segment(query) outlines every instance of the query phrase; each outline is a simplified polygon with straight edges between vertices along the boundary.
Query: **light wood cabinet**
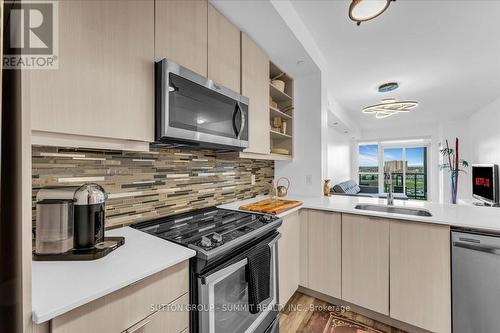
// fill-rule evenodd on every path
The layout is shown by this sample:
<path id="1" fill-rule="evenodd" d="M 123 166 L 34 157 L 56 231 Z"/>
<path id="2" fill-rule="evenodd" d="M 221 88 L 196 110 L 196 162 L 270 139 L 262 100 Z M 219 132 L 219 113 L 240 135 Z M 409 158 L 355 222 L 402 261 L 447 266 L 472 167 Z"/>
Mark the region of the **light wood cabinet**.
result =
<path id="1" fill-rule="evenodd" d="M 395 221 L 390 224 L 390 317 L 420 327 L 433 332 L 451 332 L 451 295 L 450 250 L 450 227 L 403 221 Z"/>
<path id="2" fill-rule="evenodd" d="M 341 298 L 341 214 L 314 210 L 309 210 L 307 222 L 308 226 L 307 244 L 308 248 L 307 259 L 308 257 L 308 280 L 307 287 L 311 289 L 336 298 Z"/>
<path id="3" fill-rule="evenodd" d="M 178 333 L 187 331 L 189 324 L 189 311 L 179 311 L 179 309 L 185 309 L 189 302 L 189 295 L 185 294 L 170 304 L 166 305 L 164 309 L 159 310 L 126 330 L 122 333 L 156 333 L 160 332 L 165 333 Z"/>
<path id="4" fill-rule="evenodd" d="M 389 315 L 389 221 L 383 219 L 357 215 L 342 214 L 342 299 L 368 309 L 387 315 Z"/>
<path id="5" fill-rule="evenodd" d="M 300 252 L 300 221 L 299 212 L 295 212 L 283 218 L 282 226 L 278 229 L 282 236 L 278 243 L 279 284 L 279 292 L 280 304 L 285 305 L 298 288 L 300 272 L 299 260 Z"/>
<path id="6" fill-rule="evenodd" d="M 241 49 L 241 73 L 242 87 L 241 94 L 249 98 L 249 147 L 243 152 L 247 153 L 270 154 L 270 135 L 268 122 L 269 120 L 269 81 L 268 77 L 269 67 L 269 58 L 261 48 L 246 34 L 242 32 L 241 39 L 242 44 Z"/>
<path id="7" fill-rule="evenodd" d="M 211 79 L 236 92 L 241 92 L 241 81 L 240 77 L 241 65 L 241 55 L 240 32 L 238 28 L 234 25 L 210 4 L 208 6 L 208 78 Z"/>
<path id="8" fill-rule="evenodd" d="M 32 128 L 35 133 L 51 133 L 126 140 L 132 140 L 149 142 L 153 140 L 153 118 L 154 85 L 152 60 L 154 55 L 154 5 L 153 0 L 136 1 L 132 0 L 121 1 L 107 0 L 97 1 L 76 0 L 59 2 L 59 69 L 51 70 L 29 71 L 24 91 L 32 119 Z M 43 142 L 50 143 L 50 138 Z"/>
<path id="9" fill-rule="evenodd" d="M 187 298 L 189 287 L 188 262 L 186 261 L 119 290 L 55 318 L 51 322 L 51 333 L 110 332 L 121 332 L 134 327 L 144 331 L 149 324 L 152 328 L 168 326 L 172 329 L 166 332 L 179 333 L 188 326 L 188 312 L 164 311 L 158 309 L 162 304 L 184 304 L 188 302 Z M 160 332 L 148 328 L 147 332 Z M 142 325 L 143 328 L 137 327 Z"/>
<path id="10" fill-rule="evenodd" d="M 208 2 L 205 0 L 193 0 L 189 1 L 181 0 L 155 0 L 155 57 L 156 61 L 166 58 L 171 60 L 203 76 L 207 76 L 207 36 Z"/>

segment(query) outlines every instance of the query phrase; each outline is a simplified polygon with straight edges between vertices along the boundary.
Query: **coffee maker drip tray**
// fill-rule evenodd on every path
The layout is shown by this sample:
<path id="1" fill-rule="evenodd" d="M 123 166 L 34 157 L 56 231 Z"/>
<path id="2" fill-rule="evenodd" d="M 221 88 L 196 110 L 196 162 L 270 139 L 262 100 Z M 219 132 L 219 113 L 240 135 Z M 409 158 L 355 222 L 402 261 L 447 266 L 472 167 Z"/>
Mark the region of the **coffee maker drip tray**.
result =
<path id="1" fill-rule="evenodd" d="M 33 250 L 33 260 L 36 261 L 89 261 L 98 259 L 103 257 L 110 253 L 121 246 L 125 243 L 125 237 L 105 237 L 103 242 L 96 244 L 93 248 L 87 249 L 72 249 L 64 253 L 56 254 L 38 254 Z"/>

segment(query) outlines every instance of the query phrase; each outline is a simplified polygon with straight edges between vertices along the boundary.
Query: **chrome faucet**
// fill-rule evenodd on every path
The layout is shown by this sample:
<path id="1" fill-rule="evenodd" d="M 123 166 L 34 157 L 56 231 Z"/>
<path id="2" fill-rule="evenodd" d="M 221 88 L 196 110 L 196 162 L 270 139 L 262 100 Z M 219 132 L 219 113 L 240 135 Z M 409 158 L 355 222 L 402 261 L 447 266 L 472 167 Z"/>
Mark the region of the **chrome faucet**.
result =
<path id="1" fill-rule="evenodd" d="M 392 171 L 391 173 L 390 171 L 386 173 L 386 178 L 385 176 L 387 187 L 388 185 L 387 201 L 387 205 L 391 206 L 394 205 L 394 198 L 392 184 Z"/>

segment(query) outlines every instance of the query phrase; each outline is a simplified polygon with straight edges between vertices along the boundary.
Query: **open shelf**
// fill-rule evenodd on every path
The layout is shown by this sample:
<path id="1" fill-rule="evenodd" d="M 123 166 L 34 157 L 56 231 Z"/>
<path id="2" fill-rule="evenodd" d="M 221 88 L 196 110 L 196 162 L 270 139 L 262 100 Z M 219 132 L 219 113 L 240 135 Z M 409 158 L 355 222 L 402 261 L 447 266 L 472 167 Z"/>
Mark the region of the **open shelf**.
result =
<path id="1" fill-rule="evenodd" d="M 293 156 L 291 155 L 279 154 L 275 153 L 271 153 L 270 155 L 272 160 L 292 160 L 293 158 Z"/>
<path id="2" fill-rule="evenodd" d="M 270 155 L 274 160 L 291 160 L 293 157 L 293 105 L 293 79 L 285 73 L 277 66 L 271 62 L 269 76 L 270 81 L 269 86 L 270 99 L 278 105 L 274 106 L 271 103 L 269 108 L 270 112 L 270 146 L 271 150 L 279 148 L 289 152 L 289 154 L 280 154 L 272 151 Z M 270 82 L 274 79 L 280 80 L 284 82 L 284 91 L 280 90 Z M 281 124 L 286 122 L 286 133 L 273 129 L 274 126 L 282 128 Z M 281 111 L 289 109 L 286 112 Z M 281 118 L 276 120 L 275 118 Z"/>
<path id="3" fill-rule="evenodd" d="M 273 100 L 278 103 L 287 102 L 292 102 L 293 100 L 293 98 L 284 92 L 281 91 L 272 84 L 270 82 L 270 94 Z"/>
<path id="4" fill-rule="evenodd" d="M 291 135 L 285 134 L 272 130 L 270 130 L 271 136 L 271 138 L 286 139 L 291 139 L 292 137 Z"/>
<path id="5" fill-rule="evenodd" d="M 286 119 L 293 119 L 292 115 L 285 113 L 276 108 L 273 108 L 271 105 L 270 108 L 271 117 L 276 117 L 276 116 L 285 118 Z"/>

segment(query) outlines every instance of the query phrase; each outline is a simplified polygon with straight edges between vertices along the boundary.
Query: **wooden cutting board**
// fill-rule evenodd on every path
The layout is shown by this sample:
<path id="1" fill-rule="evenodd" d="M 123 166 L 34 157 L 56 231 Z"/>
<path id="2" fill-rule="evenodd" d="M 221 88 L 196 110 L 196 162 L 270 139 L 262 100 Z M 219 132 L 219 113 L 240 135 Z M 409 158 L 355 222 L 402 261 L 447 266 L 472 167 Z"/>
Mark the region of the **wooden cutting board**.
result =
<path id="1" fill-rule="evenodd" d="M 303 204 L 301 201 L 290 200 L 276 199 L 278 200 L 272 199 L 264 200 L 245 205 L 240 206 L 239 209 L 242 210 L 276 215 L 284 212 L 291 209 L 299 206 Z"/>

